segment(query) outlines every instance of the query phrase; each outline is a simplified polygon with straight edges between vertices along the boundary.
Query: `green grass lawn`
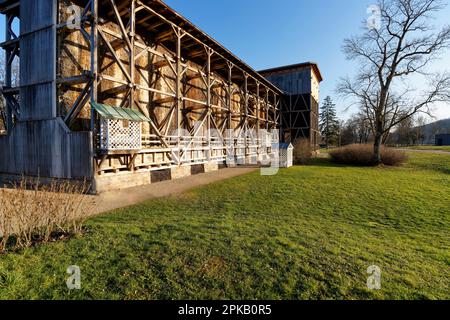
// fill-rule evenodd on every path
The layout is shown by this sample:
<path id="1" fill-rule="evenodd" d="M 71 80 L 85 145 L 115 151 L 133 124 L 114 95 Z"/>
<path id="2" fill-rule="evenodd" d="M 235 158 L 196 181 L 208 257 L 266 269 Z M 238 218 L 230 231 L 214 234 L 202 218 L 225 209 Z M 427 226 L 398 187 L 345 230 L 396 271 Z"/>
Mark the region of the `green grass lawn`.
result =
<path id="1" fill-rule="evenodd" d="M 450 146 L 410 146 L 412 147 L 407 147 L 404 149 L 422 150 L 426 150 L 443 151 L 450 152 Z"/>
<path id="2" fill-rule="evenodd" d="M 428 154 L 412 154 L 409 163 L 401 168 L 359 168 L 334 165 L 319 159 L 313 165 L 282 170 L 277 176 L 263 177 L 257 172 L 198 189 L 177 197 L 152 201 L 95 218 L 87 222 L 88 232 L 81 237 L 62 242 L 42 245 L 16 253 L 0 256 L 0 298 L 89 299 L 371 299 L 450 299 L 449 265 L 450 259 L 450 155 Z M 66 287 L 66 268 L 71 265 L 79 265 L 82 273 L 82 290 L 69 291 Z M 382 271 L 382 288 L 378 291 L 368 291 L 366 270 L 371 265 L 378 265 Z"/>

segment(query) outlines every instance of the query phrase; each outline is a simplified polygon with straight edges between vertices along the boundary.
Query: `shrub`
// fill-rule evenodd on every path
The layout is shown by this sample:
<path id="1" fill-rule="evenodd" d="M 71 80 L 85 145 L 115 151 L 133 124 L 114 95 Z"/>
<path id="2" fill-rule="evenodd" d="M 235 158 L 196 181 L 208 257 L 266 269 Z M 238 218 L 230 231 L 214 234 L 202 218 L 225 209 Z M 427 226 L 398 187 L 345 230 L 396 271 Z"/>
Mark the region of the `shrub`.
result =
<path id="1" fill-rule="evenodd" d="M 334 150 L 329 153 L 332 160 L 334 162 L 342 164 L 346 164 L 366 166 L 372 166 L 376 164 L 374 160 L 374 156 L 373 145 L 353 144 Z M 404 163 L 407 159 L 406 153 L 396 150 L 382 147 L 381 153 L 382 163 L 389 166 L 398 166 Z"/>
<path id="2" fill-rule="evenodd" d="M 85 193 L 88 189 L 85 183 L 81 186 L 76 186 L 67 182 L 53 182 L 47 186 L 43 186 L 36 182 L 31 182 L 23 178 L 20 183 L 16 184 L 10 189 L 0 189 L 0 251 L 6 251 L 11 247 L 16 250 L 30 246 L 37 242 L 47 242 L 57 237 L 63 237 L 81 233 L 83 224 L 90 205 L 85 199 Z"/>
<path id="3" fill-rule="evenodd" d="M 405 152 L 401 152 L 401 151 L 390 148 L 383 148 L 382 151 L 382 160 L 383 164 L 390 166 L 399 166 L 403 164 L 407 161 L 408 158 Z"/>
<path id="4" fill-rule="evenodd" d="M 294 156 L 293 154 L 294 159 L 293 159 L 295 164 L 301 164 L 303 165 L 307 163 L 312 158 L 313 150 L 311 146 L 310 141 L 307 139 L 303 138 L 295 141 L 293 145 L 294 147 Z"/>

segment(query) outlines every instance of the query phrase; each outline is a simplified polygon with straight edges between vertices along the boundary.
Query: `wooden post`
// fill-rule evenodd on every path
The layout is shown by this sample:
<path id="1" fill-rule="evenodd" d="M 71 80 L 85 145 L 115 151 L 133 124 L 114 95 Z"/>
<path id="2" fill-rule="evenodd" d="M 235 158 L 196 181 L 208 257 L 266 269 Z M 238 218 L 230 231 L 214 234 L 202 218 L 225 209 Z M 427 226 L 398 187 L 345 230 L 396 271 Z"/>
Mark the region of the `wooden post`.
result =
<path id="1" fill-rule="evenodd" d="M 211 56 L 213 55 L 213 51 L 211 49 L 207 48 L 206 47 L 207 59 L 207 139 L 208 147 L 207 156 L 207 160 L 210 161 L 212 153 L 212 149 L 211 140 L 212 139 L 211 132 L 211 115 L 212 117 L 211 110 L 211 85 L 212 87 L 211 78 Z"/>
<path id="2" fill-rule="evenodd" d="M 131 109 L 133 108 L 135 100 L 135 90 L 136 92 L 135 83 L 135 38 L 136 30 L 135 32 L 136 26 L 135 16 L 136 10 L 136 4 L 135 0 L 131 0 L 130 17 L 130 33 L 129 31 L 130 43 L 131 45 L 129 54 L 130 72 L 131 81 L 130 86 L 130 102 L 129 104 Z"/>
<path id="3" fill-rule="evenodd" d="M 270 130 L 269 129 L 269 91 L 267 87 L 266 90 L 266 99 L 265 97 L 266 103 L 266 131 Z"/>
<path id="4" fill-rule="evenodd" d="M 233 92 L 233 88 L 232 75 L 233 65 L 229 62 L 227 63 L 228 67 L 228 124 L 229 138 L 229 142 L 230 146 L 233 146 L 233 154 L 234 152 L 234 148 L 235 144 L 234 137 L 234 131 L 232 126 L 233 124 L 233 113 L 232 106 L 233 100 L 232 102 Z"/>
<path id="5" fill-rule="evenodd" d="M 277 129 L 276 121 L 277 113 L 277 96 L 274 92 L 273 94 L 274 98 L 273 113 L 274 129 Z"/>
<path id="6" fill-rule="evenodd" d="M 5 49 L 5 88 L 12 88 L 12 56 L 11 58 L 12 53 L 9 47 Z M 10 99 L 5 99 L 6 105 L 5 104 L 6 118 L 6 123 L 4 124 L 9 135 L 12 127 L 12 107 Z M 11 25 L 14 17 L 9 13 L 5 16 L 5 41 L 8 41 L 12 39 L 12 35 L 10 31 Z"/>
<path id="7" fill-rule="evenodd" d="M 178 28 L 174 29 L 176 36 L 176 95 L 175 93 L 176 99 L 176 119 L 177 141 L 178 157 L 180 161 L 178 162 L 179 167 L 182 163 L 181 155 L 181 135 L 182 109 L 182 99 L 183 95 L 182 92 L 181 75 L 182 71 L 181 58 L 181 45 L 182 33 L 181 28 L 177 27 Z"/>
<path id="8" fill-rule="evenodd" d="M 91 97 L 90 99 L 92 103 L 97 102 L 98 96 L 98 24 L 98 0 L 91 0 L 91 21 L 90 19 L 91 27 L 90 41 L 91 59 Z M 92 174 L 94 178 L 97 174 L 95 154 L 97 145 L 96 130 L 96 114 L 94 109 L 91 104 L 90 127 L 92 134 L 93 141 L 92 142 L 92 150 L 91 150 L 93 166 Z"/>
<path id="9" fill-rule="evenodd" d="M 256 118 L 257 123 L 256 128 L 257 150 L 257 156 L 259 161 L 260 149 L 262 146 L 261 147 L 260 131 L 260 94 L 259 96 L 260 90 L 260 85 L 259 81 L 256 81 Z"/>
<path id="10" fill-rule="evenodd" d="M 249 100 L 248 89 L 248 74 L 244 72 L 244 133 L 245 153 L 245 157 L 249 154 L 249 150 L 248 141 L 247 136 L 248 138 L 248 128 L 249 130 L 248 121 L 248 104 Z"/>

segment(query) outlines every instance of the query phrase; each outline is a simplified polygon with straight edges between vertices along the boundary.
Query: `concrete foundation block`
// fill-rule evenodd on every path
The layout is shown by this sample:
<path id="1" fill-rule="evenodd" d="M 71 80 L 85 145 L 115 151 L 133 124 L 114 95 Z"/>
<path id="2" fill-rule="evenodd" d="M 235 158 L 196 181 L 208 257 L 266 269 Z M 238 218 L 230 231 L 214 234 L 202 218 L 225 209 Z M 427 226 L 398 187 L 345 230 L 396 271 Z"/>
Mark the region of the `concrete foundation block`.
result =
<path id="1" fill-rule="evenodd" d="M 177 167 L 171 168 L 171 179 L 178 179 L 186 177 L 191 176 L 191 167 L 189 166 L 179 166 L 181 167 Z"/>
<path id="2" fill-rule="evenodd" d="M 246 163 L 246 157 L 244 156 L 237 156 L 235 162 L 235 163 L 237 166 L 241 165 L 245 165 Z"/>
<path id="3" fill-rule="evenodd" d="M 217 171 L 219 170 L 219 164 L 216 162 L 212 162 L 210 163 L 205 163 L 204 166 L 204 171 L 205 173 Z"/>
<path id="4" fill-rule="evenodd" d="M 141 172 L 125 172 L 113 173 L 101 175 L 96 177 L 94 182 L 96 193 L 100 193 L 108 191 L 122 189 L 139 186 L 151 184 L 150 173 L 149 171 L 145 171 Z"/>
<path id="5" fill-rule="evenodd" d="M 258 156 L 254 155 L 256 156 L 246 156 L 245 159 L 245 165 L 257 165 L 258 163 Z"/>

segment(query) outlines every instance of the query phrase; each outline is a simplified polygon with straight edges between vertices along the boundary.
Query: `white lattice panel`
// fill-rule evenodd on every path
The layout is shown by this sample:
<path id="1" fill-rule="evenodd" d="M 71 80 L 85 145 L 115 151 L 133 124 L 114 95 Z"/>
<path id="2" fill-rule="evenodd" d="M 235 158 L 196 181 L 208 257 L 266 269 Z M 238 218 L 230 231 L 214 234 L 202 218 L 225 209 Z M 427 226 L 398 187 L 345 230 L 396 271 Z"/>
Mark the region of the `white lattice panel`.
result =
<path id="1" fill-rule="evenodd" d="M 293 149 L 291 148 L 286 149 L 282 148 L 280 148 L 279 153 L 279 163 L 281 168 L 288 168 L 293 166 Z"/>
<path id="2" fill-rule="evenodd" d="M 138 150 L 142 148 L 142 136 L 141 123 L 133 121 L 123 120 L 101 119 L 100 124 L 100 146 L 102 150 L 114 151 L 121 150 Z"/>

